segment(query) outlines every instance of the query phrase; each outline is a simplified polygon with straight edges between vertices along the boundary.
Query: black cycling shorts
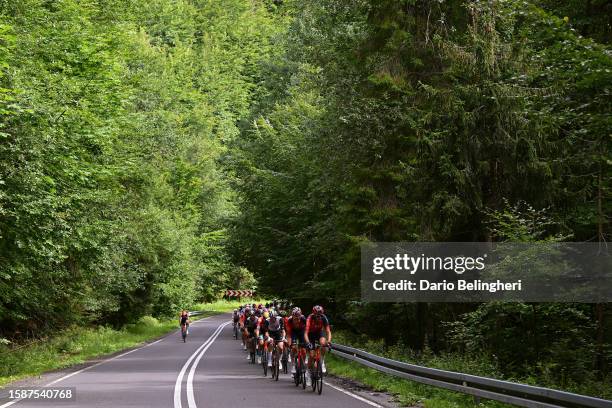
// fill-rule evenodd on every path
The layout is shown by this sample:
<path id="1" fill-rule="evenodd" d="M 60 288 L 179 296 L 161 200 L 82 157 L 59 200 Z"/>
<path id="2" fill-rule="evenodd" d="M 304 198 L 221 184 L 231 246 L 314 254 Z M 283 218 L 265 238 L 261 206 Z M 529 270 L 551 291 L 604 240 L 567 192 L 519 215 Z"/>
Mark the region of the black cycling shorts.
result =
<path id="1" fill-rule="evenodd" d="M 276 342 L 280 342 L 282 339 L 282 333 L 279 329 L 279 331 L 268 331 L 268 336 L 274 340 Z"/>

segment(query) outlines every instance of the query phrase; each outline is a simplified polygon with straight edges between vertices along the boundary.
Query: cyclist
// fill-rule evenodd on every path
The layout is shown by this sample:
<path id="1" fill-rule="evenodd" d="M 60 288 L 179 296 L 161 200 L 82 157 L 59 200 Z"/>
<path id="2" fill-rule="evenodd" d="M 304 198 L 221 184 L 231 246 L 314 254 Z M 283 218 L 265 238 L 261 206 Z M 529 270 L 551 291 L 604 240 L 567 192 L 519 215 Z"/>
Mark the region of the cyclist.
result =
<path id="1" fill-rule="evenodd" d="M 306 325 L 306 318 L 299 307 L 294 307 L 292 311 L 292 315 L 285 320 L 285 325 L 287 336 L 288 347 L 290 347 L 292 358 L 290 359 L 291 373 L 295 374 L 296 370 L 293 361 L 297 354 L 297 348 L 298 344 L 304 346 L 306 343 L 304 336 Z"/>
<path id="2" fill-rule="evenodd" d="M 258 322 L 256 332 L 256 336 L 258 339 L 258 350 L 265 350 L 264 344 L 268 342 L 267 320 L 269 316 L 269 312 L 265 309 L 262 308 L 260 314 L 258 318 Z M 261 351 L 257 358 L 257 364 L 261 364 Z"/>
<path id="3" fill-rule="evenodd" d="M 244 330 L 245 343 L 250 345 L 250 339 L 257 336 L 258 318 L 254 315 L 250 309 L 247 309 L 247 314 L 248 316 L 245 321 Z M 250 356 L 247 356 L 247 359 L 250 359 Z M 253 352 L 257 352 L 254 349 Z"/>
<path id="4" fill-rule="evenodd" d="M 234 309 L 232 315 L 234 332 L 236 334 L 236 338 L 237 338 L 237 334 L 239 330 L 240 314 L 239 309 Z"/>
<path id="5" fill-rule="evenodd" d="M 282 354 L 286 335 L 284 324 L 284 319 L 278 315 L 277 311 L 269 312 L 269 316 L 266 320 L 265 324 L 265 328 L 268 334 L 267 345 L 268 366 L 272 367 L 272 355 L 275 345 L 278 347 L 280 353 Z M 282 370 L 282 360 L 279 363 L 279 370 Z"/>
<path id="6" fill-rule="evenodd" d="M 245 327 L 245 322 L 247 314 L 246 311 L 251 309 L 247 306 L 243 307 L 241 307 L 239 313 L 239 327 L 242 334 L 242 340 L 243 350 L 247 351 L 247 336 L 246 336 L 244 331 Z"/>
<path id="7" fill-rule="evenodd" d="M 179 323 L 182 331 L 186 331 L 187 335 L 188 333 L 188 329 L 191 322 L 189 319 L 189 313 L 187 310 L 183 310 L 180 315 L 179 319 Z"/>
<path id="8" fill-rule="evenodd" d="M 324 361 L 325 351 L 325 347 L 327 344 L 331 344 L 331 328 L 328 320 L 324 313 L 323 306 L 317 305 L 313 307 L 312 312 L 308 317 L 306 323 L 305 336 L 305 340 L 310 351 L 310 357 L 308 360 L 309 373 L 307 377 L 307 386 L 311 385 L 311 371 L 313 367 L 313 362 L 315 355 L 313 341 L 316 345 L 317 341 L 321 347 L 321 368 L 323 373 L 325 373 L 326 369 Z"/>

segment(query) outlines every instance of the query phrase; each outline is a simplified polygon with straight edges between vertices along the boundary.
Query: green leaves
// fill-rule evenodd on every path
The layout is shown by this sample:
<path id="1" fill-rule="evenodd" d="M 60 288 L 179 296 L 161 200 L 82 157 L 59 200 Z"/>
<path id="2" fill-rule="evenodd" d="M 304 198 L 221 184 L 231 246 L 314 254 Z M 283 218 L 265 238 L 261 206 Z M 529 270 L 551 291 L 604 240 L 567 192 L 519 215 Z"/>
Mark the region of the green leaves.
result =
<path id="1" fill-rule="evenodd" d="M 253 284 L 248 272 L 233 265 L 226 254 L 224 232 L 210 240 L 210 231 L 221 231 L 223 219 L 234 212 L 233 195 L 218 161 L 227 148 L 223 145 L 238 135 L 237 121 L 246 111 L 260 79 L 259 64 L 272 51 L 271 36 L 280 30 L 265 7 L 240 0 L 222 3 L 205 1 L 62 1 L 50 3 L 28 0 L 17 3 L 0 3 L 3 19 L 0 29 L 0 237 L 0 295 L 1 335 L 7 336 L 36 320 L 54 329 L 76 319 L 120 324 L 146 313 L 170 314 L 199 300 L 215 298 L 236 275 Z"/>
<path id="2" fill-rule="evenodd" d="M 226 164 L 234 171 L 239 211 L 230 230 L 233 256 L 255 272 L 263 291 L 283 295 L 304 306 L 320 301 L 331 306 L 336 318 L 351 316 L 346 324 L 391 343 L 401 340 L 421 350 L 429 346 L 441 351 L 449 346 L 442 320 L 457 320 L 457 315 L 476 308 L 472 305 L 363 305 L 359 300 L 359 243 L 370 241 L 409 241 L 566 240 L 609 239 L 610 155 L 610 50 L 576 34 L 567 22 L 537 6 L 555 1 L 312 1 L 295 4 L 294 17 L 281 45 L 285 52 L 266 61 L 266 79 L 241 133 L 228 152 Z M 471 334 L 461 339 L 489 352 L 488 339 L 513 351 L 504 356 L 507 372 L 526 372 L 532 349 L 522 354 L 515 340 L 522 325 L 513 321 L 529 314 L 529 305 L 496 309 L 511 314 L 506 333 L 495 327 L 497 317 L 483 308 L 461 327 Z M 576 332 L 555 337 L 555 350 L 541 360 L 544 366 L 555 358 L 566 359 L 560 349 L 579 332 L 589 339 L 580 350 L 589 351 L 594 340 L 587 324 Z M 567 368 L 584 373 L 586 359 L 564 360 Z M 561 307 L 548 315 L 555 316 L 578 309 Z M 549 334 L 565 325 L 549 321 Z M 512 352 L 519 356 L 519 366 L 511 366 Z M 528 346 L 536 349 L 542 340 L 539 336 Z M 480 322 L 488 329 L 479 332 Z"/>

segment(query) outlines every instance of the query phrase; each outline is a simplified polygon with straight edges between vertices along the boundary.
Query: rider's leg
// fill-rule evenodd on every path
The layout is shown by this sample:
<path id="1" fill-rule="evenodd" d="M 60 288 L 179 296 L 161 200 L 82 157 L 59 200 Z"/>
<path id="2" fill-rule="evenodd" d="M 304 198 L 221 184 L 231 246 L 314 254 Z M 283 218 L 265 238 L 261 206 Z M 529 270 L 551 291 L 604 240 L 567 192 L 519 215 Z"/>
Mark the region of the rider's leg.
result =
<path id="1" fill-rule="evenodd" d="M 264 342 L 263 336 L 260 335 L 258 339 L 257 359 L 257 363 L 261 365 L 262 357 L 265 357 Z"/>
<path id="2" fill-rule="evenodd" d="M 287 341 L 287 346 L 290 353 L 289 358 L 288 358 L 290 367 L 290 371 L 293 375 L 296 371 L 294 361 L 296 357 L 297 353 L 297 348 L 295 344 L 292 339 L 293 338 L 288 338 Z"/>
<path id="3" fill-rule="evenodd" d="M 267 342 L 267 363 L 270 368 L 272 365 L 272 355 L 274 348 L 274 340 L 271 338 L 269 338 Z"/>
<path id="4" fill-rule="evenodd" d="M 313 349 L 314 350 L 310 350 L 309 354 L 308 363 L 308 368 L 311 369 L 313 368 L 313 362 L 315 358 L 315 350 Z"/>
<path id="5" fill-rule="evenodd" d="M 251 353 L 253 353 L 256 351 L 251 349 L 253 348 L 252 344 L 251 337 L 249 336 L 248 331 L 245 330 L 246 335 L 245 338 L 246 338 L 245 342 L 246 348 L 249 352 L 247 354 L 247 360 L 250 360 L 251 358 Z"/>
<path id="6" fill-rule="evenodd" d="M 327 340 L 326 337 L 322 336 L 319 340 L 321 345 L 321 350 L 320 348 L 321 354 L 321 364 L 322 372 L 324 373 L 326 372 L 326 368 L 324 359 L 325 357 Z"/>
<path id="7" fill-rule="evenodd" d="M 287 345 L 288 349 L 290 352 L 291 356 L 294 356 L 295 354 L 294 346 L 293 342 L 291 338 L 287 338 L 286 341 L 287 341 Z"/>
<path id="8" fill-rule="evenodd" d="M 284 340 L 283 342 L 282 340 L 278 342 L 278 347 L 279 351 L 278 352 L 280 357 L 281 356 L 282 357 L 284 348 Z M 283 369 L 283 365 L 282 358 L 281 358 L 279 357 L 279 370 L 281 370 Z"/>
<path id="9" fill-rule="evenodd" d="M 313 362 L 315 358 L 315 350 L 310 350 L 309 354 L 309 358 L 307 358 L 307 364 L 308 368 L 306 378 L 306 385 L 307 387 L 311 386 L 312 382 L 312 376 Z"/>
<path id="10" fill-rule="evenodd" d="M 247 350 L 247 342 L 248 340 L 247 331 L 248 330 L 244 329 L 240 332 L 242 332 L 242 341 L 243 349 L 246 350 Z"/>

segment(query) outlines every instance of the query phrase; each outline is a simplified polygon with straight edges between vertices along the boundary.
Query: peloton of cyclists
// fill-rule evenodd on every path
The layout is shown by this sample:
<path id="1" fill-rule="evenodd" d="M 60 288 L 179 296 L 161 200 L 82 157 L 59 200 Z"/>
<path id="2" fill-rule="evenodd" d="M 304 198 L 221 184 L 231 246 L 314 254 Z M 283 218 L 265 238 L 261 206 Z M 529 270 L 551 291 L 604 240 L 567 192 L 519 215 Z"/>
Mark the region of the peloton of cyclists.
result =
<path id="1" fill-rule="evenodd" d="M 312 308 L 312 313 L 306 317 L 299 307 L 293 307 L 289 316 L 286 310 L 286 304 L 274 303 L 260 304 L 252 304 L 239 308 L 234 318 L 238 320 L 243 336 L 243 346 L 245 350 L 249 348 L 253 338 L 256 338 L 256 350 L 252 350 L 257 355 L 257 363 L 261 364 L 262 358 L 266 358 L 268 367 L 272 366 L 272 354 L 276 345 L 281 355 L 285 346 L 290 350 L 291 358 L 288 359 L 292 375 L 296 373 L 296 369 L 293 363 L 298 352 L 303 354 L 309 369 L 306 378 L 307 387 L 311 385 L 313 364 L 316 345 L 320 345 L 321 361 L 321 368 L 324 374 L 326 370 L 324 358 L 327 346 L 331 344 L 332 336 L 330 324 L 322 306 L 317 305 Z M 309 353 L 304 352 L 309 349 Z"/>

